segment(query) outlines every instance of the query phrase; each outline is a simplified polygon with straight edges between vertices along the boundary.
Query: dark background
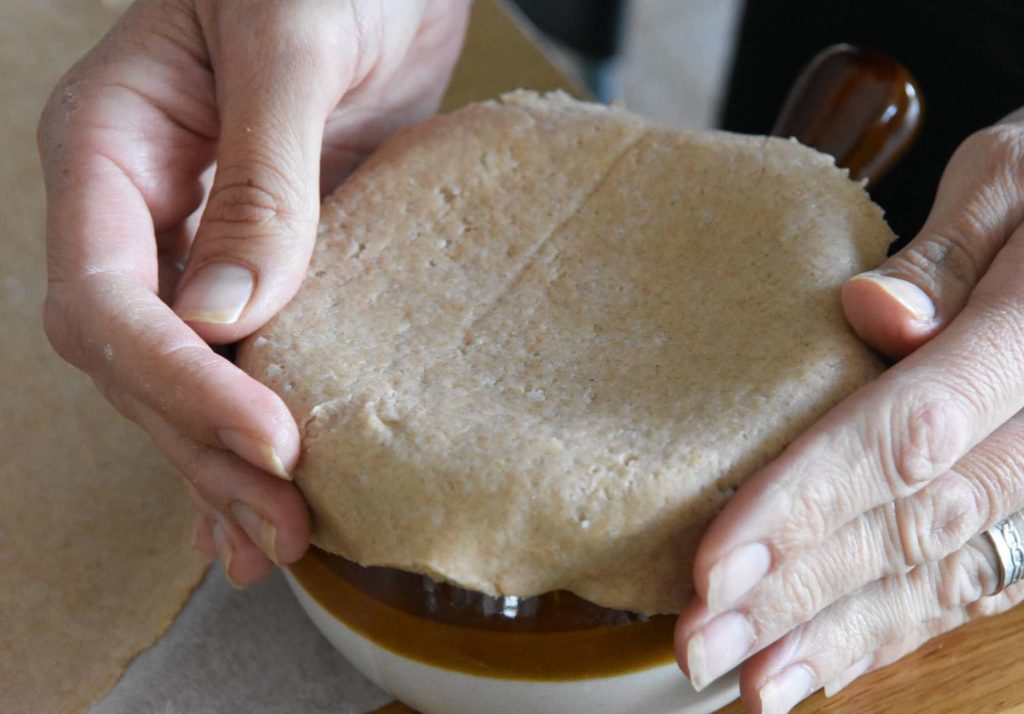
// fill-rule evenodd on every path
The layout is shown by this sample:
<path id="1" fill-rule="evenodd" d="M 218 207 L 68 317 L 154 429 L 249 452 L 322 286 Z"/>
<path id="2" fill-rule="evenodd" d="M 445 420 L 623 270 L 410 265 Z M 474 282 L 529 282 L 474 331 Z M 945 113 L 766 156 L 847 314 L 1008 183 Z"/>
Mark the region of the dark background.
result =
<path id="1" fill-rule="evenodd" d="M 926 109 L 922 132 L 913 147 L 893 171 L 870 189 L 875 200 L 885 208 L 890 224 L 903 241 L 911 238 L 926 218 L 942 169 L 957 145 L 972 132 L 994 122 L 1024 104 L 1024 0 L 747 0 L 737 37 L 727 91 L 718 124 L 726 130 L 768 134 L 789 87 L 807 61 L 825 47 L 844 42 L 879 50 L 903 63 L 919 81 Z M 546 33 L 578 52 L 591 68 L 615 59 L 627 11 L 624 0 L 516 0 L 526 14 Z"/>

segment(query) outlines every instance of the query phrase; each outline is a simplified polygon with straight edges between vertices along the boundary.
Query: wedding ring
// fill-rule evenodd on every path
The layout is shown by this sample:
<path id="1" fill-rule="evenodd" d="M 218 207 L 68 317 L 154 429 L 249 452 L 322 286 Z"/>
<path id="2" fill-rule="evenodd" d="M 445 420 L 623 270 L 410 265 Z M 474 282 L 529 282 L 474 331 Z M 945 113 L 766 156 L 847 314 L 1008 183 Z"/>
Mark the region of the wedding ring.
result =
<path id="1" fill-rule="evenodd" d="M 997 592 L 1001 591 L 1024 578 L 1024 512 L 1018 511 L 987 530 L 986 534 L 995 549 L 999 563 L 999 570 L 1000 580 Z"/>

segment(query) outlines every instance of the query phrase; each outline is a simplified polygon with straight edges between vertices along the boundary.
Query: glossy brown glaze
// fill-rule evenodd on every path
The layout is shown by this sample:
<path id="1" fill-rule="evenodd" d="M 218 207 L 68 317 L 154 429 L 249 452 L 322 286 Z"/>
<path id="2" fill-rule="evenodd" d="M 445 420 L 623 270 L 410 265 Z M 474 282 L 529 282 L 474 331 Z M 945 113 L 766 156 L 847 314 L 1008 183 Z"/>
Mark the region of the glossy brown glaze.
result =
<path id="1" fill-rule="evenodd" d="M 801 74 L 789 94 L 772 132 L 776 136 L 795 137 L 803 143 L 835 157 L 838 165 L 849 169 L 852 178 L 875 182 L 905 153 L 916 137 L 923 119 L 923 106 L 920 87 L 906 68 L 885 55 L 849 45 L 835 45 L 818 54 Z"/>
<path id="2" fill-rule="evenodd" d="M 642 618 L 628 613 L 602 608 L 565 592 L 554 592 L 519 602 L 514 616 L 509 616 L 510 602 L 445 585 L 437 585 L 419 575 L 387 568 L 365 568 L 313 547 L 301 561 L 289 567 L 292 575 L 321 606 L 346 625 L 382 647 L 409 658 L 443 668 L 481 676 L 534 680 L 568 680 L 610 676 L 672 663 L 673 616 Z"/>

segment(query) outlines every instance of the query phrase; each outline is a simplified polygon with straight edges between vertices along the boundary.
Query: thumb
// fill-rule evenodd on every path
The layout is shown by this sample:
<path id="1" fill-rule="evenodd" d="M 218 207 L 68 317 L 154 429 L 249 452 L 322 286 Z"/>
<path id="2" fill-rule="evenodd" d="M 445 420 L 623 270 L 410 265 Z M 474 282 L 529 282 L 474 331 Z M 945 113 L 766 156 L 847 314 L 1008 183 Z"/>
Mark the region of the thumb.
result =
<path id="1" fill-rule="evenodd" d="M 175 312 L 209 342 L 233 342 L 259 328 L 294 296 L 305 274 L 314 243 L 319 212 L 319 166 L 325 119 L 343 91 L 336 76 L 329 86 L 308 71 L 316 61 L 315 52 L 307 48 L 251 48 L 253 32 L 234 32 L 238 45 L 224 47 L 215 65 L 221 125 L 214 180 L 173 304 Z M 287 42 L 278 31 L 277 43 Z"/>
<path id="2" fill-rule="evenodd" d="M 882 354 L 898 359 L 911 353 L 941 331 L 962 311 L 974 288 L 1012 232 L 1024 218 L 1024 195 L 1017 175 L 1024 156 L 1024 129 L 1018 124 L 1000 124 L 970 136 L 953 155 L 942 177 L 932 210 L 920 233 L 903 249 L 874 270 L 853 277 L 843 286 L 842 297 L 845 317 L 858 335 Z"/>

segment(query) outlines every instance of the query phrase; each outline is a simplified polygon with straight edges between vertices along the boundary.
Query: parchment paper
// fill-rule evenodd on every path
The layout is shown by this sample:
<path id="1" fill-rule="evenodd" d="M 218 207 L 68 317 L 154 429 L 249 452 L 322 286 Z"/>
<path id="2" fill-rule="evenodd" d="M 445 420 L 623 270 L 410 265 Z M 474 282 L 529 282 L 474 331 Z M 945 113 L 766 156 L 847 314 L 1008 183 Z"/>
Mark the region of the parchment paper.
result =
<path id="1" fill-rule="evenodd" d="M 35 124 L 44 99 L 60 73 L 98 37 L 114 18 L 114 11 L 98 3 L 69 0 L 5 0 L 0 31 L 0 239 L 0 599 L 0 711 L 9 714 L 79 711 L 107 691 L 128 661 L 165 631 L 206 566 L 189 546 L 191 520 L 177 477 L 140 431 L 107 407 L 87 378 L 60 362 L 42 335 L 40 315 L 44 290 L 43 195 L 35 149 Z"/>
<path id="2" fill-rule="evenodd" d="M 144 652 L 131 664 L 111 693 L 91 710 L 90 714 L 188 713 L 192 714 L 248 712 L 266 714 L 362 714 L 376 709 L 393 699 L 360 675 L 317 631 L 296 603 L 280 573 L 243 592 L 232 590 L 218 568 L 213 568 L 160 644 Z"/>

